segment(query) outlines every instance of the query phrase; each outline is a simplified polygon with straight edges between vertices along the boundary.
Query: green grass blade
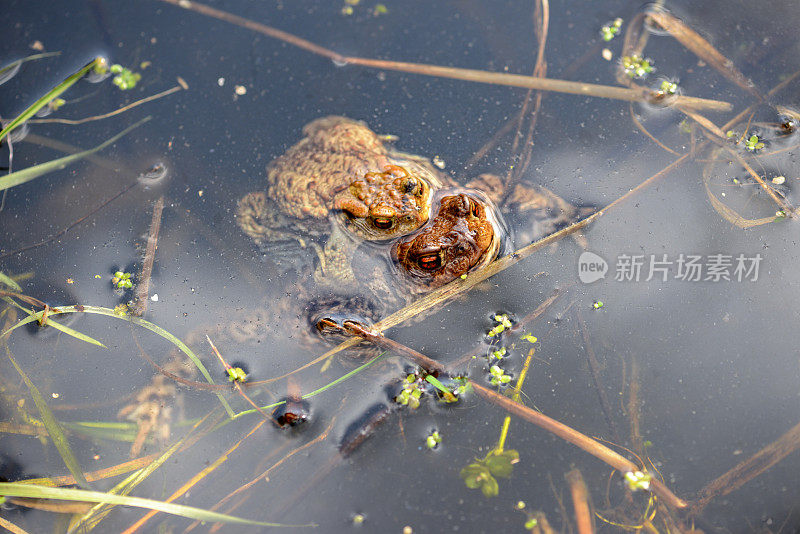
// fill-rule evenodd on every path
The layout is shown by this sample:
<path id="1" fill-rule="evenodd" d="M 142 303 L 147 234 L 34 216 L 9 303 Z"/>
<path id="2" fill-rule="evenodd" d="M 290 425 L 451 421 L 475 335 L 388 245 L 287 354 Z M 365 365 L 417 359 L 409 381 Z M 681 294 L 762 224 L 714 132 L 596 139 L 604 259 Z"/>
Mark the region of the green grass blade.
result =
<path id="1" fill-rule="evenodd" d="M 131 427 L 118 429 L 110 428 L 86 426 L 81 423 L 74 423 L 63 420 L 62 426 L 74 434 L 87 438 L 97 440 L 113 441 L 127 443 L 132 443 L 136 438 L 138 431 L 134 423 L 127 423 Z"/>
<path id="2" fill-rule="evenodd" d="M 318 389 L 301 396 L 302 399 L 307 399 L 315 396 L 353 376 L 371 365 L 384 356 L 387 352 L 383 352 L 350 372 Z M 237 413 L 232 419 L 234 419 L 257 412 L 256 408 Z M 272 409 L 285 403 L 287 401 L 280 401 L 275 403 L 261 407 L 262 410 L 267 410 Z M 215 430 L 218 428 L 228 423 L 222 423 L 215 428 Z"/>
<path id="3" fill-rule="evenodd" d="M 112 309 L 94 306 L 62 306 L 49 310 L 48 317 L 68 313 L 88 313 L 102 315 L 129 322 L 146 329 L 166 339 L 172 343 L 189 357 L 201 373 L 210 384 L 215 384 L 210 374 L 202 362 L 192 350 L 173 334 L 156 325 L 138 317 L 118 314 Z M 38 319 L 42 316 L 42 312 L 36 312 L 21 321 L 1 334 L 0 337 L 9 333 L 19 327 Z M 215 392 L 218 398 L 230 417 L 234 417 L 235 413 L 221 393 Z M 20 306 L 10 298 L 3 298 L 30 314 L 30 310 Z"/>
<path id="4" fill-rule="evenodd" d="M 91 337 L 61 324 L 54 320 L 50 320 L 48 315 L 47 325 L 52 327 L 82 341 L 108 349 L 105 345 Z M 5 297 L 4 299 L 28 314 L 29 317 L 19 322 L 15 325 L 4 332 L 3 335 L 9 333 L 15 329 L 29 323 L 40 320 L 42 316 L 42 312 L 33 312 L 33 310 L 22 307 L 12 299 Z"/>
<path id="5" fill-rule="evenodd" d="M 48 173 L 59 170 L 72 163 L 95 153 L 116 141 L 137 127 L 150 120 L 151 117 L 148 116 L 109 139 L 94 148 L 24 169 L 14 172 L 0 178 L 0 191 L 2 191 L 22 184 Z"/>
<path id="6" fill-rule="evenodd" d="M 21 286 L 15 281 L 10 277 L 1 271 L 0 272 L 0 283 L 4 284 L 9 287 L 16 291 L 21 292 L 22 290 Z"/>
<path id="7" fill-rule="evenodd" d="M 29 119 L 50 102 L 59 96 L 91 70 L 105 62 L 104 58 L 98 57 L 93 60 L 67 78 L 40 98 L 13 120 L 4 128 L 0 132 L 0 140 L 6 137 L 9 133 Z"/>
<path id="8" fill-rule="evenodd" d="M 9 359 L 25 383 L 30 392 L 35 405 L 39 412 L 42 421 L 65 464 L 75 480 L 81 485 L 85 487 L 90 487 L 88 482 L 77 459 L 71 449 L 64 433 L 60 425 L 49 408 L 44 398 L 36 387 L 12 356 L 10 350 L 6 346 L 6 352 Z"/>
<path id="9" fill-rule="evenodd" d="M 61 324 L 54 320 L 50 320 L 48 316 L 46 326 L 50 326 L 64 333 L 82 341 L 107 349 L 107 348 L 104 344 L 89 336 L 64 325 Z"/>
<path id="10" fill-rule="evenodd" d="M 125 496 L 93 491 L 67 488 L 57 488 L 16 483 L 0 483 L 0 495 L 11 497 L 19 497 L 102 503 L 136 507 L 154 510 L 200 521 L 262 526 L 281 527 L 316 527 L 316 524 L 292 525 L 268 522 L 255 521 L 193 507 L 138 497 Z"/>
<path id="11" fill-rule="evenodd" d="M 156 459 L 146 466 L 132 473 L 113 487 L 109 492 L 118 495 L 127 495 L 164 463 L 183 445 L 188 435 L 178 441 L 170 447 Z M 79 531 L 84 533 L 92 531 L 111 511 L 115 505 L 104 503 L 98 503 L 94 507 L 79 518 L 74 518 L 70 530 L 75 531 Z"/>

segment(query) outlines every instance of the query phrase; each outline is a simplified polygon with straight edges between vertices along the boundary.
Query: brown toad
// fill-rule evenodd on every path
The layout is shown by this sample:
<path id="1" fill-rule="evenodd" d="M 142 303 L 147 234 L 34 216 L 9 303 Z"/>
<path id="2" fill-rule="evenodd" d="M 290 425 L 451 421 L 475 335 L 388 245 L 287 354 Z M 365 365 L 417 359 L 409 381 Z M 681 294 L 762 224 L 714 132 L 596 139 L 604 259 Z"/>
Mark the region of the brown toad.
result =
<path id="1" fill-rule="evenodd" d="M 426 223 L 430 215 L 433 192 L 451 181 L 424 159 L 396 151 L 386 144 L 390 137 L 377 135 L 362 122 L 335 115 L 314 120 L 302 129 L 305 137 L 268 165 L 266 192 L 249 193 L 239 201 L 236 215 L 238 226 L 260 246 L 278 241 L 296 240 L 303 248 L 309 244 L 314 247 L 320 260 L 315 279 L 319 282 L 352 285 L 355 281 L 349 262 L 352 252 L 361 240 L 377 241 L 388 240 L 413 232 Z"/>
<path id="2" fill-rule="evenodd" d="M 499 227 L 493 216 L 494 208 L 474 194 L 462 193 L 443 197 L 437 214 L 428 226 L 412 239 L 402 240 L 393 248 L 393 257 L 405 271 L 410 278 L 426 289 L 438 287 L 466 273 L 471 269 L 486 264 L 496 257 L 500 244 Z"/>
<path id="3" fill-rule="evenodd" d="M 392 256 L 402 274 L 414 283 L 413 288 L 427 290 L 441 286 L 493 261 L 501 251 L 503 241 L 507 234 L 495 204 L 490 199 L 503 202 L 504 210 L 509 216 L 525 218 L 525 222 L 517 233 L 522 243 L 526 243 L 545 236 L 591 213 L 593 208 L 576 208 L 544 187 L 518 183 L 504 199 L 504 185 L 497 175 L 485 174 L 468 184 L 472 189 L 441 198 L 437 213 L 426 227 L 415 235 L 399 239 L 392 249 Z M 577 240 L 584 245 L 580 235 Z"/>

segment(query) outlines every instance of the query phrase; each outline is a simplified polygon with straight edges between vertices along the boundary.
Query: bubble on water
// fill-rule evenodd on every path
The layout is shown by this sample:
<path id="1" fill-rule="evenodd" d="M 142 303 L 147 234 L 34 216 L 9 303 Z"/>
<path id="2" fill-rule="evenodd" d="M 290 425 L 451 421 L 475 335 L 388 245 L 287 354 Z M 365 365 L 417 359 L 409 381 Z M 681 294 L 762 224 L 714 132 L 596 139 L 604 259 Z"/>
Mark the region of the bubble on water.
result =
<path id="1" fill-rule="evenodd" d="M 343 57 L 337 57 L 332 59 L 333 64 L 337 67 L 344 67 L 348 65 L 348 61 Z"/>
<path id="2" fill-rule="evenodd" d="M 90 83 L 100 83 L 111 75 L 109 68 L 108 60 L 102 56 L 100 59 L 100 65 L 88 71 L 85 76 L 84 79 Z"/>
<path id="3" fill-rule="evenodd" d="M 138 182 L 146 187 L 151 187 L 161 183 L 168 174 L 168 167 L 162 162 L 156 162 L 146 171 L 140 174 L 137 178 Z"/>

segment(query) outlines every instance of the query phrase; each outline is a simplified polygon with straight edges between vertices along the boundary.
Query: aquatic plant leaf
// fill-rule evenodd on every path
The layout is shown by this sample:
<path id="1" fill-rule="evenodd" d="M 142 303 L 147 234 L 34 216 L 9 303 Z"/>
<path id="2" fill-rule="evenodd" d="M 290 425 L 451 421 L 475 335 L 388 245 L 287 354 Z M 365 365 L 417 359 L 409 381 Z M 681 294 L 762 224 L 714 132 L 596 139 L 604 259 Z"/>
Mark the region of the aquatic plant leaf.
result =
<path id="1" fill-rule="evenodd" d="M 82 341 L 99 346 L 103 348 L 107 348 L 104 344 L 85 334 L 79 332 L 69 327 L 62 325 L 48 316 L 48 320 L 45 324 L 65 333 Z M 4 300 L 16 306 L 23 311 L 27 313 L 29 317 L 19 322 L 11 328 L 2 333 L 4 336 L 19 327 L 35 321 L 41 321 L 44 315 L 43 312 L 36 313 L 29 309 L 23 307 L 19 305 L 12 299 L 5 297 Z M 55 313 L 51 309 L 49 313 Z"/>
<path id="2" fill-rule="evenodd" d="M 49 408 L 44 398 L 36 387 L 16 361 L 6 345 L 6 352 L 9 359 L 28 388 L 35 405 L 39 412 L 42 422 L 49 434 L 52 440 L 63 460 L 65 465 L 72 475 L 77 483 L 85 487 L 89 487 L 89 483 L 86 479 L 81 467 L 76 457 L 71 449 L 61 426 L 58 422 Z"/>
<path id="3" fill-rule="evenodd" d="M 10 277 L 1 271 L 0 272 L 0 283 L 4 284 L 9 287 L 17 291 L 23 291 L 20 285 Z"/>
<path id="4" fill-rule="evenodd" d="M 0 483 L 0 495 L 4 496 L 89 502 L 110 504 L 136 507 L 160 511 L 165 513 L 202 521 L 261 526 L 284 527 L 315 527 L 315 524 L 294 525 L 250 520 L 193 507 L 137 497 L 125 496 L 107 493 L 68 488 L 57 488 L 16 483 Z"/>
<path id="5" fill-rule="evenodd" d="M 486 458 L 485 463 L 491 474 L 497 477 L 506 478 L 510 477 L 513 471 L 513 465 L 519 460 L 519 453 L 515 450 L 507 450 L 497 454 L 491 454 Z"/>
<path id="6" fill-rule="evenodd" d="M 466 486 L 471 489 L 476 489 L 482 486 L 484 478 L 491 476 L 487 469 L 484 465 L 477 463 L 472 463 L 463 468 L 460 472 L 460 476 L 464 481 Z"/>
<path id="7" fill-rule="evenodd" d="M 489 475 L 484 481 L 481 487 L 481 490 L 485 497 L 489 498 L 497 496 L 499 493 L 499 485 L 495 478 Z"/>
<path id="8" fill-rule="evenodd" d="M 139 126 L 150 120 L 151 116 L 148 116 L 109 139 L 94 148 L 47 162 L 14 172 L 0 178 L 0 191 L 8 189 L 27 182 L 51 172 L 62 169 L 68 165 L 93 154 L 103 149 Z"/>
<path id="9" fill-rule="evenodd" d="M 76 82 L 89 72 L 105 62 L 104 58 L 98 57 L 93 60 L 67 78 L 40 98 L 9 123 L 7 126 L 0 131 L 0 141 L 17 127 L 24 123 L 50 102 L 58 97 Z"/>
<path id="10" fill-rule="evenodd" d="M 91 344 L 107 349 L 105 345 L 99 341 L 87 335 L 61 324 L 54 320 L 48 320 L 45 324 L 75 338 L 85 342 Z"/>

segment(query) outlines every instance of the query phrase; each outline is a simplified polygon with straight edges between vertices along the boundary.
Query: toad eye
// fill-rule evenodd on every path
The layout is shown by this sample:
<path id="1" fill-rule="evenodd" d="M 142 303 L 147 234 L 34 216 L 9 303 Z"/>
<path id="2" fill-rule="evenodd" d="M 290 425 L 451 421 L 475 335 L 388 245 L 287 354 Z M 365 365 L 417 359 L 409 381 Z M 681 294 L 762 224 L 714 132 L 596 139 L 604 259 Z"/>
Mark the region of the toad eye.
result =
<path id="1" fill-rule="evenodd" d="M 481 216 L 481 212 L 480 207 L 477 203 L 470 199 L 469 203 L 470 205 L 470 209 L 471 215 L 475 217 L 479 217 Z"/>
<path id="2" fill-rule="evenodd" d="M 393 225 L 393 221 L 391 218 L 383 217 L 375 217 L 372 220 L 372 225 L 381 230 L 386 230 L 391 229 Z"/>
<path id="3" fill-rule="evenodd" d="M 419 257 L 417 261 L 420 268 L 427 271 L 432 271 L 441 268 L 441 258 L 439 254 L 428 254 Z"/>
<path id="4" fill-rule="evenodd" d="M 402 185 L 404 193 L 411 195 L 417 194 L 421 189 L 421 185 L 419 182 L 419 180 L 413 177 L 409 177 L 404 180 L 403 187 Z"/>

